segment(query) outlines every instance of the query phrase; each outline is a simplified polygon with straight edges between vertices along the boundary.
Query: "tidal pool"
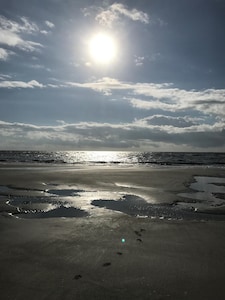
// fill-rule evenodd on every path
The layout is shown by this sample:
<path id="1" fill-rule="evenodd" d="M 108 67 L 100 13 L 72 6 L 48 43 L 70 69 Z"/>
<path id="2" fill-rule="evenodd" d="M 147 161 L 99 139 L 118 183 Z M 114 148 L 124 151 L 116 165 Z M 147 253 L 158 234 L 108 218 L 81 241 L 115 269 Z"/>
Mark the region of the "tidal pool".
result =
<path id="1" fill-rule="evenodd" d="M 196 211 L 201 210 L 207 210 L 215 208 L 219 208 L 225 207 L 225 178 L 200 176 L 194 176 L 194 182 L 190 184 L 190 192 L 177 194 L 184 198 L 191 199 L 190 201 L 186 200 L 186 201 L 177 202 L 177 205 L 181 205 L 183 207 L 188 206 L 188 207 L 192 206 Z"/>
<path id="2" fill-rule="evenodd" d="M 194 176 L 194 182 L 190 184 L 189 192 L 178 194 L 181 200 L 170 203 L 150 203 L 143 198 L 137 195 L 129 193 L 130 189 L 121 191 L 85 189 L 70 185 L 62 185 L 53 183 L 49 184 L 43 184 L 45 189 L 31 189 L 19 188 L 11 186 L 0 186 L 0 195 L 5 196 L 8 205 L 14 207 L 13 215 L 20 218 L 53 218 L 66 217 L 64 218 L 94 216 L 106 214 L 110 212 L 118 212 L 137 217 L 146 217 L 173 220 L 225 220 L 225 178 L 212 177 Z"/>

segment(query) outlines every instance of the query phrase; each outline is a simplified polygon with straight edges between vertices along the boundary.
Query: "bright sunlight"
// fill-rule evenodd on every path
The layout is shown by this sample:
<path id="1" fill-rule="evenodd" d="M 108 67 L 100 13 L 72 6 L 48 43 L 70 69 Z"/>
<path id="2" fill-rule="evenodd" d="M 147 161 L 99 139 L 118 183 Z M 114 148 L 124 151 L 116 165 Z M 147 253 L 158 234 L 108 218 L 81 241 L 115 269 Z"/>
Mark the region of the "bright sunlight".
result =
<path id="1" fill-rule="evenodd" d="M 116 55 L 116 45 L 115 41 L 110 35 L 102 33 L 101 33 L 94 35 L 91 39 L 89 43 L 89 48 L 90 54 L 92 58 L 96 63 L 107 64 L 111 62 L 112 62 Z"/>

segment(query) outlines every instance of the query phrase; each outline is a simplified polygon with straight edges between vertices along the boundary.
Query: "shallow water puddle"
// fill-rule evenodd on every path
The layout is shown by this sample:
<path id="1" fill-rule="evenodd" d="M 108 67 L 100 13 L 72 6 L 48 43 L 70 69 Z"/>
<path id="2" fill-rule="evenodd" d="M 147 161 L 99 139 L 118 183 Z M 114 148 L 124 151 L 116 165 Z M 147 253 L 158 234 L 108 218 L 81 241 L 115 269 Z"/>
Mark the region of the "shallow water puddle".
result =
<path id="1" fill-rule="evenodd" d="M 77 189 L 72 186 L 62 185 L 52 183 L 48 184 L 43 184 L 45 190 L 37 190 L 40 193 L 36 195 L 27 195 L 27 191 L 31 193 L 36 190 L 30 189 L 26 189 L 8 186 L 0 186 L 0 194 L 7 196 L 8 199 L 6 203 L 11 206 L 17 209 L 16 216 L 20 218 L 41 218 L 64 217 L 88 217 L 90 214 L 101 215 L 106 211 L 104 210 L 92 205 L 90 201 L 97 199 L 119 200 L 121 196 L 119 193 L 113 193 L 110 191 L 101 191 Z M 21 191 L 23 191 L 22 196 Z"/>
<path id="2" fill-rule="evenodd" d="M 112 200 L 96 200 L 92 201 L 93 205 L 104 208 L 121 212 L 132 216 L 139 217 L 149 217 L 154 219 L 156 218 L 162 220 L 166 219 L 169 220 L 225 220 L 225 215 L 221 214 L 221 215 L 208 214 L 210 213 L 197 212 L 192 205 L 177 205 L 176 203 L 170 204 L 151 204 L 147 202 L 143 199 L 137 196 L 133 195 L 126 195 L 118 201 Z"/>
<path id="3" fill-rule="evenodd" d="M 178 194 L 180 196 L 185 198 L 192 199 L 192 201 L 178 202 L 177 205 L 181 205 L 183 207 L 188 206 L 192 206 L 195 210 L 196 211 L 200 209 L 211 209 L 217 207 L 225 206 L 225 178 L 216 177 L 196 176 L 194 178 L 195 180 L 196 181 L 190 184 L 190 188 L 193 192 L 186 193 L 182 193 Z"/>
<path id="4" fill-rule="evenodd" d="M 144 200 L 144 199 L 134 195 L 124 195 L 121 199 L 116 201 L 114 200 L 96 200 L 92 201 L 92 204 L 99 207 L 104 207 L 111 210 L 119 211 L 126 214 L 137 217 L 148 217 L 169 218 L 180 219 L 184 217 L 184 212 L 174 206 L 170 204 L 151 204 Z"/>
<path id="5" fill-rule="evenodd" d="M 180 196 L 190 200 L 181 201 L 170 204 L 151 204 L 139 197 L 132 195 L 126 195 L 118 201 L 110 200 L 95 200 L 91 203 L 96 206 L 118 211 L 134 216 L 142 216 L 164 219 L 190 219 L 210 220 L 208 219 L 217 220 L 225 220 L 225 178 L 200 176 L 194 176 L 195 182 L 190 185 L 190 189 L 194 192 L 177 194 Z M 217 210 L 219 206 L 220 211 Z"/>
<path id="6" fill-rule="evenodd" d="M 209 177 L 195 176 L 195 182 L 189 185 L 192 192 L 178 194 L 186 200 L 175 202 L 171 204 L 161 204 L 149 203 L 142 198 L 130 193 L 130 186 L 124 185 L 127 190 L 119 191 L 104 190 L 100 191 L 96 190 L 81 189 L 74 186 L 57 184 L 53 183 L 49 184 L 43 184 L 45 189 L 28 189 L 9 186 L 0 186 L 0 195 L 8 196 L 7 204 L 17 209 L 16 216 L 22 218 L 46 218 L 63 217 L 67 218 L 76 217 L 86 217 L 92 215 L 100 215 L 105 214 L 107 210 L 112 212 L 115 211 L 137 217 L 145 217 L 180 220 L 184 219 L 197 220 L 225 220 L 225 209 L 219 212 L 215 211 L 216 208 L 225 206 L 225 178 Z"/>
<path id="7" fill-rule="evenodd" d="M 0 194 L 7 196 L 7 204 L 17 209 L 18 214 L 17 212 L 16 216 L 22 218 L 41 218 L 64 217 L 85 217 L 89 215 L 88 212 L 77 207 L 72 199 L 75 197 L 79 197 L 78 193 L 83 190 L 70 188 L 64 189 L 64 185 L 61 190 L 59 184 L 51 184 L 48 187 L 45 183 L 45 190 L 29 189 L 21 188 L 10 186 L 0 186 Z M 53 186 L 59 189 L 46 189 L 46 187 L 52 188 Z M 36 195 L 27 195 L 27 192 L 35 194 Z M 43 194 L 43 197 L 38 195 Z"/>

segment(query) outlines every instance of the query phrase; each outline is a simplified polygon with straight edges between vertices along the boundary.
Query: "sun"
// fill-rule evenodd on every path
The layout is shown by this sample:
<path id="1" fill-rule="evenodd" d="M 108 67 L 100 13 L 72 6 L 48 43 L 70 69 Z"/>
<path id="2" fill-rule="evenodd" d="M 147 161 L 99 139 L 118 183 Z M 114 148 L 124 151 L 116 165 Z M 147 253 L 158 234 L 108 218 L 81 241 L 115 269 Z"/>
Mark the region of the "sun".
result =
<path id="1" fill-rule="evenodd" d="M 98 33 L 91 38 L 89 44 L 89 51 L 92 58 L 94 62 L 104 64 L 108 64 L 112 62 L 115 59 L 117 50 L 116 47 L 116 43 L 112 36 L 108 34 L 102 33 Z"/>

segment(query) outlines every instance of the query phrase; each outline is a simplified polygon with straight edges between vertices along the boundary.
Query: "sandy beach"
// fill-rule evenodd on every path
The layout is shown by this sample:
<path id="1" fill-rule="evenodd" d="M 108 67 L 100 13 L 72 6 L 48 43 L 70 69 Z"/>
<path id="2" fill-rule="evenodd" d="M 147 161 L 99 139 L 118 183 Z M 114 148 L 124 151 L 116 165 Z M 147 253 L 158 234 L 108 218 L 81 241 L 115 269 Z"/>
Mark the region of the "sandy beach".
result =
<path id="1" fill-rule="evenodd" d="M 121 212 L 98 207 L 91 210 L 91 205 L 87 205 L 88 216 L 72 218 L 21 218 L 16 212 L 15 206 L 6 204 L 9 196 L 36 197 L 46 192 L 46 186 L 64 187 L 64 191 L 71 187 L 83 192 L 89 191 L 88 198 L 92 190 L 93 196 L 90 201 L 101 200 L 101 195 L 111 195 L 113 200 L 119 195 L 130 194 L 143 198 L 148 204 L 174 203 L 181 200 L 179 193 L 187 192 L 194 176 L 211 176 L 225 178 L 225 170 L 221 168 L 149 168 L 89 167 L 77 168 L 65 166 L 31 166 L 1 164 L 0 169 L 0 185 L 2 189 L 0 201 L 0 220 L 1 248 L 0 255 L 1 271 L 0 275 L 1 299 L 52 299 L 56 300 L 85 299 L 219 299 L 225 299 L 225 260 L 224 256 L 225 246 L 225 222 L 213 220 L 207 221 L 164 218 L 137 218 Z M 84 198 L 86 194 L 81 194 L 80 199 Z M 79 205 L 82 210 L 85 206 Z"/>

